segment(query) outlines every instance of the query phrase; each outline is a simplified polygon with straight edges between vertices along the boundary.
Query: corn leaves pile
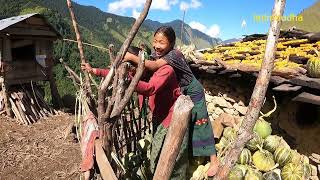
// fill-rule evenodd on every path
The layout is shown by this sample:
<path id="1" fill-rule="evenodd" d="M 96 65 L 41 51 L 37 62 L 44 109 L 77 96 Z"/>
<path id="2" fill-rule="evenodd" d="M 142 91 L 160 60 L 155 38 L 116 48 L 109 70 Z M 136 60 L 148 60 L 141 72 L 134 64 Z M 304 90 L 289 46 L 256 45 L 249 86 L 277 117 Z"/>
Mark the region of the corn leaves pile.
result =
<path id="1" fill-rule="evenodd" d="M 307 71 L 300 68 L 307 68 L 309 76 L 314 77 L 320 78 L 320 68 L 314 68 L 319 66 L 320 58 L 316 51 L 320 51 L 320 41 L 313 43 L 306 39 L 289 39 L 279 38 L 277 46 L 275 64 L 274 71 L 288 71 L 293 70 L 303 74 Z M 204 53 L 202 57 L 207 61 L 213 61 L 217 59 L 221 60 L 229 65 L 240 65 L 260 69 L 263 59 L 265 51 L 266 40 L 252 40 L 254 41 L 241 42 L 237 42 L 232 44 L 226 45 L 219 45 L 208 51 Z M 311 66 L 305 66 L 309 60 L 316 62 Z"/>

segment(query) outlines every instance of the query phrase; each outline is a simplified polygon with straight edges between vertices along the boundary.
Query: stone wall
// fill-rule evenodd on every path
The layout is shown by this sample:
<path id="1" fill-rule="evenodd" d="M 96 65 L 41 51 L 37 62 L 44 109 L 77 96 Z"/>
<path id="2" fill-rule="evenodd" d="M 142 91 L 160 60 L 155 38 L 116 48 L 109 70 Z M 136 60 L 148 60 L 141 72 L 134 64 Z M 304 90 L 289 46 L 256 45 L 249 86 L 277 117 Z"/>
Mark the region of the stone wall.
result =
<path id="1" fill-rule="evenodd" d="M 318 106 L 302 103 L 292 101 L 292 99 L 296 94 L 288 92 L 278 92 L 272 91 L 270 87 L 266 96 L 265 104 L 262 109 L 263 114 L 269 111 L 274 107 L 273 97 L 274 95 L 277 102 L 277 110 L 269 117 L 264 119 L 272 123 L 273 133 L 284 137 L 286 141 L 290 144 L 290 146 L 307 155 L 309 155 L 314 152 L 320 154 L 320 107 Z M 209 75 L 205 73 L 195 73 L 199 76 L 197 77 L 204 87 L 206 94 L 206 98 L 210 120 L 214 121 L 220 116 L 221 119 L 229 119 L 227 123 L 240 122 L 243 118 L 248 106 L 255 82 L 255 78 L 253 77 L 240 75 L 231 77 L 225 74 L 223 75 Z"/>

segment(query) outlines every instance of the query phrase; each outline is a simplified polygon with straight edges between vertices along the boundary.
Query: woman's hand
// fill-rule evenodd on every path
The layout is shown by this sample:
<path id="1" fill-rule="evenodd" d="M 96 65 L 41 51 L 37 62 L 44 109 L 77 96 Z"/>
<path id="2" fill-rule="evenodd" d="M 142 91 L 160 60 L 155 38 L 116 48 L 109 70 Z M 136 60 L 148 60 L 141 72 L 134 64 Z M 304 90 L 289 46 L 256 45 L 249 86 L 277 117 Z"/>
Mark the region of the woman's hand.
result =
<path id="1" fill-rule="evenodd" d="M 93 69 L 89 63 L 81 63 L 81 70 L 84 71 L 89 72 L 87 73 L 92 73 Z"/>

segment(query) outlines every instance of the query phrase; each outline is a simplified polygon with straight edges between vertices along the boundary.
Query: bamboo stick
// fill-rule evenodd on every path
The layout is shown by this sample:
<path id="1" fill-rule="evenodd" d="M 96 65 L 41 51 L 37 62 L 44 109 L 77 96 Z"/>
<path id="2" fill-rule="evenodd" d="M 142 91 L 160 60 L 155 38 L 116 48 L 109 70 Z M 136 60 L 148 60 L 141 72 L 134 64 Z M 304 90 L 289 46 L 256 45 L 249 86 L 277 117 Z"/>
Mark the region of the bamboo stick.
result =
<path id="1" fill-rule="evenodd" d="M 83 45 L 87 45 L 93 47 L 106 51 L 109 51 L 109 48 L 107 48 L 100 46 L 88 43 L 82 42 Z M 64 38 L 63 41 L 67 41 L 77 43 L 79 42 L 75 40 L 69 39 Z"/>

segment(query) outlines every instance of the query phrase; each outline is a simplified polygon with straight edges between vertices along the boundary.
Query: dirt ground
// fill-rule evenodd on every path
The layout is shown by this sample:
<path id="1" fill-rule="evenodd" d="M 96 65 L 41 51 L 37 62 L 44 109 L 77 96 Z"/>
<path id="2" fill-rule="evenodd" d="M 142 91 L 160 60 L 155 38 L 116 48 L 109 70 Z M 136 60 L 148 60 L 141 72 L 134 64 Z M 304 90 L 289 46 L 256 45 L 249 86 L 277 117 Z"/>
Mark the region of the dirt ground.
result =
<path id="1" fill-rule="evenodd" d="M 13 121 L 0 116 L 0 180 L 39 179 L 80 179 L 79 166 L 81 158 L 80 147 L 79 143 L 74 142 L 70 137 L 65 140 L 65 131 L 73 120 L 73 116 L 64 114 L 45 119 L 44 119 L 30 126 L 20 125 Z"/>

